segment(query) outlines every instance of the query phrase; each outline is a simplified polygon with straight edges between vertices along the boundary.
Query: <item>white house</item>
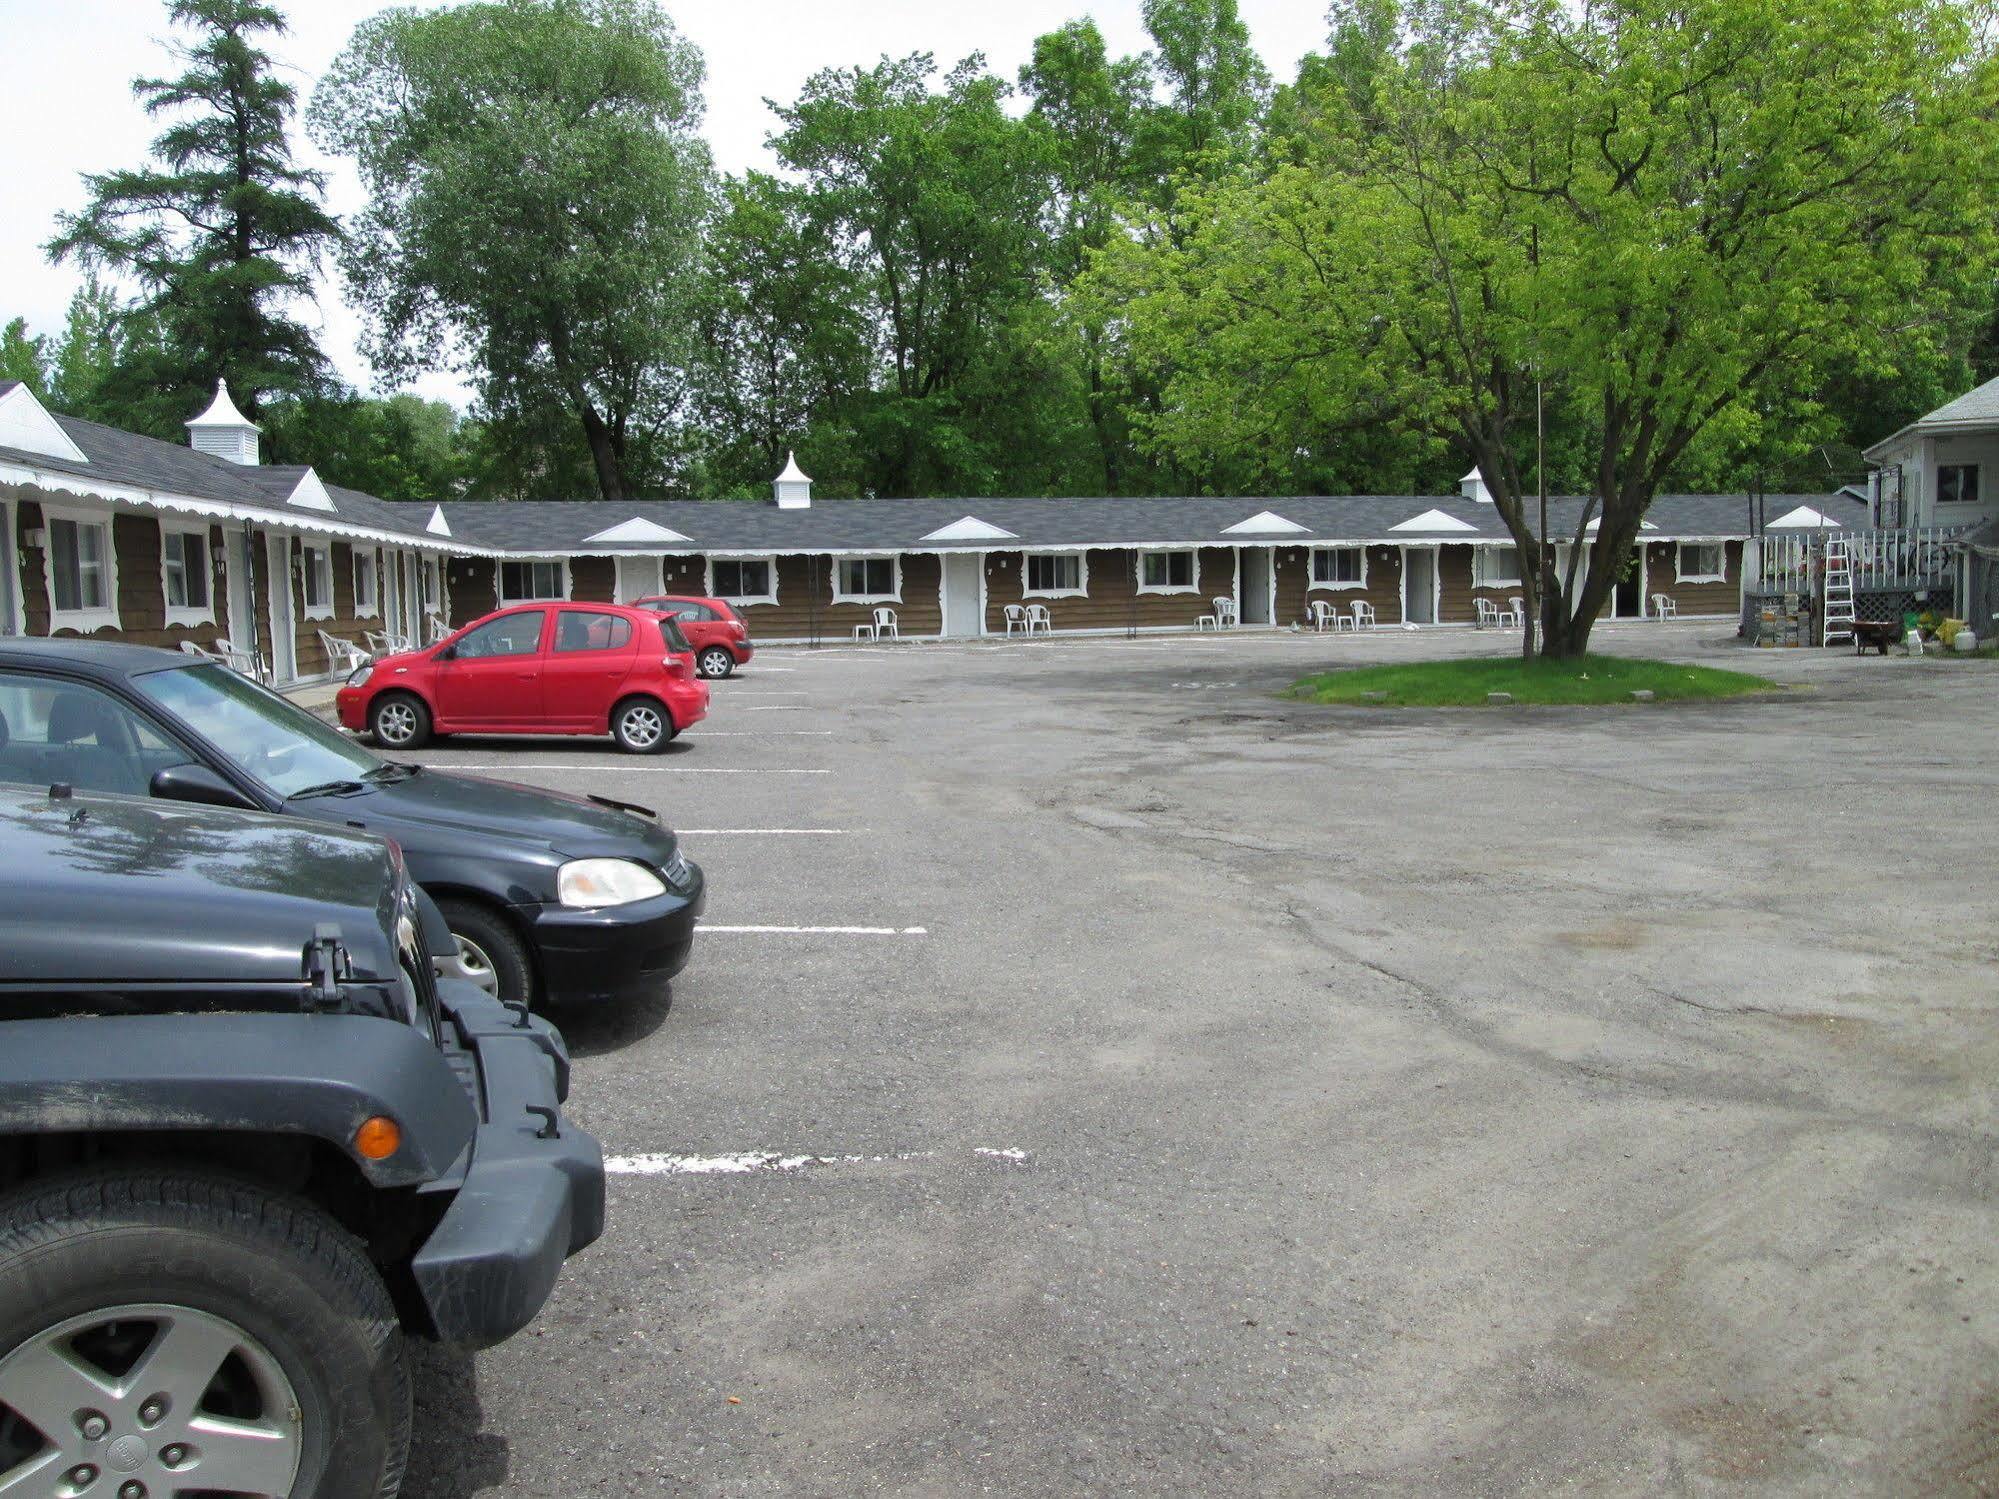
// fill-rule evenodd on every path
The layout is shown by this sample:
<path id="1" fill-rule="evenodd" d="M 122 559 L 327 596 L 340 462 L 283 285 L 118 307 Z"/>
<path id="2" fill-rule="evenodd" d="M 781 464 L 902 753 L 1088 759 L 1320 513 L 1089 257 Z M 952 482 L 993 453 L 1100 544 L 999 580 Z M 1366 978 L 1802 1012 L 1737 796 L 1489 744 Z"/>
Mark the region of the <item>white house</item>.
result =
<path id="1" fill-rule="evenodd" d="M 1999 379 L 1994 379 L 1939 407 L 1863 451 L 1871 469 L 1868 498 L 1877 528 L 1973 525 L 1999 515 Z"/>

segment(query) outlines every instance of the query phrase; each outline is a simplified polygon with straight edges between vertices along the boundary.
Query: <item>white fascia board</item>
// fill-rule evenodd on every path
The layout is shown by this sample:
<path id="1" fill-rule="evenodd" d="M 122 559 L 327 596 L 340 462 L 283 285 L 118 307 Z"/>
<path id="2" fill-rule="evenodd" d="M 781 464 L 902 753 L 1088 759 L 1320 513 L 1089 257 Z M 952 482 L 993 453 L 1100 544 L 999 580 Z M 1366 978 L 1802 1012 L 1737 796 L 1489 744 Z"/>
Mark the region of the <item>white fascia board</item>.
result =
<path id="1" fill-rule="evenodd" d="M 0 461 L 0 484 L 41 492 L 16 496 L 37 501 L 42 494 L 54 497 L 53 503 L 64 504 L 80 499 L 204 516 L 223 521 L 242 521 L 273 528 L 413 547 L 425 547 L 426 538 L 337 519 L 318 521 L 309 514 L 262 506 L 250 506 L 58 473 L 48 473 L 12 462 Z M 503 555 L 494 549 L 453 541 L 450 550 L 468 556 L 495 557 Z"/>

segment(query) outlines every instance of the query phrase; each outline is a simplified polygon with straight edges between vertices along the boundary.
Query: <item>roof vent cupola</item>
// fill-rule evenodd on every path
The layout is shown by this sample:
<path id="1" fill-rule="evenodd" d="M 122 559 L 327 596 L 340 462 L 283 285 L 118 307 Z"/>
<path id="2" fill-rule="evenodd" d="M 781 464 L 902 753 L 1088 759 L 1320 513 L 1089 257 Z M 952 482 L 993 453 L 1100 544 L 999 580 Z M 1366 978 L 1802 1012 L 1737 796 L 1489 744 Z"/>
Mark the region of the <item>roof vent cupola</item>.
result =
<path id="1" fill-rule="evenodd" d="M 786 468 L 776 478 L 773 485 L 774 502 L 779 509 L 801 509 L 810 508 L 812 481 L 797 465 L 794 453 L 788 453 Z"/>
<path id="2" fill-rule="evenodd" d="M 253 467 L 259 463 L 259 427 L 247 419 L 235 406 L 227 390 L 226 381 L 218 380 L 215 398 L 203 413 L 187 422 L 191 444 L 196 450 L 235 464 Z"/>
<path id="3" fill-rule="evenodd" d="M 1479 468 L 1476 466 L 1460 480 L 1461 493 L 1467 498 L 1482 504 L 1491 504 L 1495 502 Z"/>

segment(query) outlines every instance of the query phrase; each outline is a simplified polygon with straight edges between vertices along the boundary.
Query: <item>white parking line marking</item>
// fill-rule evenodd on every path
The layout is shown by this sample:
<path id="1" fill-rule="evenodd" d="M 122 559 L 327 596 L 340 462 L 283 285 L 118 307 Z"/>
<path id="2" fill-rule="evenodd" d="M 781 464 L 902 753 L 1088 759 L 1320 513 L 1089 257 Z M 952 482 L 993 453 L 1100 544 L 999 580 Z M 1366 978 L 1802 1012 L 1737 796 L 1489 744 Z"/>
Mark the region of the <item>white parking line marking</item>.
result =
<path id="1" fill-rule="evenodd" d="M 926 1150 L 888 1154 L 787 1155 L 774 1151 L 755 1151 L 706 1156 L 646 1153 L 606 1158 L 604 1170 L 611 1175 L 658 1177 L 769 1174 L 784 1174 L 836 1165 L 871 1164 L 937 1159 L 942 1152 Z M 985 1160 L 1024 1165 L 1030 1158 L 1026 1151 L 1015 1148 L 974 1147 L 970 1154 Z"/>
<path id="2" fill-rule="evenodd" d="M 679 835 L 688 836 L 843 836 L 855 833 L 866 833 L 865 829 L 805 828 L 686 828 L 678 827 L 673 830 Z"/>
<path id="3" fill-rule="evenodd" d="M 902 928 L 871 926 L 809 926 L 787 925 L 712 925 L 702 921 L 696 927 L 701 933 L 735 934 L 901 936 L 917 936 L 928 935 L 927 928 L 916 926 Z"/>
<path id="4" fill-rule="evenodd" d="M 789 711 L 811 711 L 814 705 L 804 704 L 784 704 L 782 705 L 757 705 L 744 707 L 741 711 L 748 712 Z"/>
<path id="5" fill-rule="evenodd" d="M 569 771 L 755 775 L 827 775 L 833 773 L 828 769 L 759 768 L 739 767 L 685 767 L 636 764 L 553 764 L 424 762 L 428 768 L 477 772 L 565 772 Z"/>
<path id="6" fill-rule="evenodd" d="M 755 731 L 689 731 L 677 737 L 684 738 L 739 737 L 830 737 L 834 731 L 759 730 Z"/>

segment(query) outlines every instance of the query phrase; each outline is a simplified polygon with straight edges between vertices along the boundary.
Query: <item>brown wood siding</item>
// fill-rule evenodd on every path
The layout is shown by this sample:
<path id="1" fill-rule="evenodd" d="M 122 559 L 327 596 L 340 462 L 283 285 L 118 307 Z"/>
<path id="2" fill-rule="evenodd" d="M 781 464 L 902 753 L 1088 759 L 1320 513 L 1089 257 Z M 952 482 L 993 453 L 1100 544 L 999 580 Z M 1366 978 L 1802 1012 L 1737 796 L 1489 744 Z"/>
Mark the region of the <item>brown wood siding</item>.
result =
<path id="1" fill-rule="evenodd" d="M 445 562 L 445 589 L 449 605 L 449 618 L 455 628 L 496 611 L 498 607 L 498 564 L 496 560 L 476 558 L 448 558 Z"/>
<path id="2" fill-rule="evenodd" d="M 663 592 L 668 595 L 707 597 L 707 579 L 706 558 L 698 556 L 667 556 L 661 558 Z"/>
<path id="3" fill-rule="evenodd" d="M 778 603 L 736 605 L 754 639 L 851 638 L 855 625 L 872 621 L 874 604 L 833 603 L 834 558 L 793 554 L 774 559 Z M 901 602 L 886 605 L 895 610 L 900 631 L 905 637 L 934 636 L 941 633 L 941 561 L 935 554 L 901 554 Z M 697 573 L 669 571 L 667 590 L 706 593 L 705 569 Z M 690 559 L 695 569 L 703 567 L 699 558 Z M 817 583 L 813 584 L 815 563 Z"/>
<path id="4" fill-rule="evenodd" d="M 45 525 L 40 504 L 23 500 L 16 508 L 19 550 L 22 560 L 20 578 L 26 633 L 33 636 L 48 635 L 50 613 L 43 548 L 26 546 L 25 532 Z"/>
<path id="5" fill-rule="evenodd" d="M 1649 616 L 1653 609 L 1651 594 L 1662 593 L 1674 599 L 1680 614 L 1734 616 L 1739 612 L 1743 544 L 1737 541 L 1724 542 L 1725 581 L 1714 583 L 1677 583 L 1677 545 L 1669 542 L 1651 542 L 1647 547 L 1646 610 Z"/>
<path id="6" fill-rule="evenodd" d="M 1233 548 L 1202 548 L 1197 552 L 1196 590 L 1191 593 L 1159 594 L 1137 592 L 1135 551 L 1125 549 L 1090 550 L 1086 555 L 1088 596 L 1025 601 L 1046 604 L 1055 630 L 1115 630 L 1131 628 L 1192 628 L 1199 617 L 1213 611 L 1213 597 L 1235 594 L 1235 556 Z M 1024 554 L 1016 551 L 990 554 L 986 564 L 987 607 L 985 628 L 989 634 L 1005 633 L 1004 606 L 1023 602 Z"/>
<path id="7" fill-rule="evenodd" d="M 223 543 L 219 526 L 208 526 L 210 587 L 216 623 L 189 626 L 167 625 L 161 559 L 162 525 L 154 516 L 112 515 L 112 544 L 117 580 L 118 628 L 104 627 L 91 633 L 97 638 L 124 640 L 134 644 L 173 649 L 184 639 L 210 646 L 217 637 L 227 635 L 226 583 L 216 578 L 215 567 Z M 29 548 L 17 534 L 18 553 L 22 558 L 20 578 L 26 630 L 30 636 L 50 634 L 51 612 L 43 547 Z M 17 506 L 17 527 L 20 533 L 46 525 L 43 510 L 39 504 L 24 501 Z M 55 633 L 71 637 L 80 633 L 66 627 Z"/>
<path id="8" fill-rule="evenodd" d="M 573 600 L 592 602 L 610 602 L 614 600 L 616 583 L 616 562 L 611 556 L 579 556 L 570 559 L 570 596 Z"/>
<path id="9" fill-rule="evenodd" d="M 1365 588 L 1315 589 L 1310 588 L 1310 547 L 1280 548 L 1277 552 L 1276 624 L 1283 627 L 1293 622 L 1309 625 L 1309 604 L 1323 598 L 1339 615 L 1351 618 L 1353 601 L 1365 601 L 1373 607 L 1378 624 L 1400 623 L 1400 601 L 1401 555 L 1398 547 L 1375 544 L 1365 547 Z"/>

